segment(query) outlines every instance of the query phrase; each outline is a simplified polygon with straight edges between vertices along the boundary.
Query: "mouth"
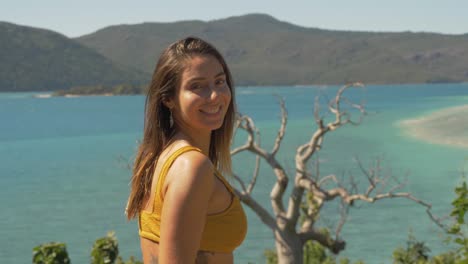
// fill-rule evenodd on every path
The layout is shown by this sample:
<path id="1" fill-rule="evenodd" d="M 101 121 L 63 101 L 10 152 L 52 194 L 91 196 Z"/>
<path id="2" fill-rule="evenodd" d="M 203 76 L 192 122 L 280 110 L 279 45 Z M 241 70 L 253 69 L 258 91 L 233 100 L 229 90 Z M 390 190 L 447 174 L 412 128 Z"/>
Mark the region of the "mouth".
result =
<path id="1" fill-rule="evenodd" d="M 205 108 L 200 110 L 200 112 L 210 115 L 216 115 L 220 113 L 222 109 L 222 106 L 221 105 L 217 105 L 219 106 L 207 107 Z"/>

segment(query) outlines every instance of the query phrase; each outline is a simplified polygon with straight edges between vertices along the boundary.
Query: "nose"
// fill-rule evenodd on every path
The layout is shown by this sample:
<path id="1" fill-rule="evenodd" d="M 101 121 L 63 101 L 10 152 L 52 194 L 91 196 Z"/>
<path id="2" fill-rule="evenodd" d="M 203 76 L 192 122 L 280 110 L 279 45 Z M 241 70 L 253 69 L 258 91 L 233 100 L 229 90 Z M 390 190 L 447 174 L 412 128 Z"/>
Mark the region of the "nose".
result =
<path id="1" fill-rule="evenodd" d="M 210 100 L 218 100 L 216 99 L 220 96 L 220 92 L 217 88 L 215 84 L 210 84 L 209 88 L 209 92 L 208 96 Z"/>

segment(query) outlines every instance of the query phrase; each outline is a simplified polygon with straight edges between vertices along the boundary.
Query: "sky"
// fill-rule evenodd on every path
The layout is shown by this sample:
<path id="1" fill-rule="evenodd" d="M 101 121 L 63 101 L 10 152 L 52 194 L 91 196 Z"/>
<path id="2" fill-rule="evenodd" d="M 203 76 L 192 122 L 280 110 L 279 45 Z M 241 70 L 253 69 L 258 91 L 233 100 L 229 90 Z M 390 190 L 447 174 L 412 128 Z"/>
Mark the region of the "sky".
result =
<path id="1" fill-rule="evenodd" d="M 411 31 L 416 32 L 431 32 L 447 34 L 461 34 L 468 33 L 468 0 L 316 0 L 233 0 L 229 1 L 203 0 L 164 0 L 80 0 L 76 1 L 58 0 L 0 0 L 0 21 L 53 30 L 69 37 L 76 37 L 91 33 L 107 26 L 122 24 L 136 24 L 146 22 L 172 22 L 184 20 L 198 20 L 207 21 L 254 13 L 261 13 L 270 15 L 279 20 L 306 27 L 336 30 L 391 32 Z"/>

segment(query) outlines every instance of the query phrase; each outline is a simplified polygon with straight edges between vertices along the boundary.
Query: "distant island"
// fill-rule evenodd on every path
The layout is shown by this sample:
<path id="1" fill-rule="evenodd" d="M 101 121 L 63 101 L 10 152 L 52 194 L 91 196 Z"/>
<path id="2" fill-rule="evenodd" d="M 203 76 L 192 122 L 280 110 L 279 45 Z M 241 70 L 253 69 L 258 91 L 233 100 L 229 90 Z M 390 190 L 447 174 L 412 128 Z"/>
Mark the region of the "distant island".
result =
<path id="1" fill-rule="evenodd" d="M 73 87 L 69 89 L 63 90 L 58 90 L 53 92 L 51 96 L 64 96 L 68 97 L 79 96 L 85 96 L 102 95 L 106 96 L 121 95 L 131 95 L 142 94 L 147 90 L 147 85 L 123 84 L 120 84 L 112 86 L 106 85 L 84 86 L 79 86 Z"/>
<path id="2" fill-rule="evenodd" d="M 190 35 L 200 37 L 214 44 L 224 56 L 231 70 L 235 84 L 241 86 L 292 85 L 338 85 L 358 81 L 368 84 L 437 83 L 468 82 L 468 34 L 453 35 L 422 32 L 354 32 L 301 27 L 264 14 L 249 14 L 210 21 L 195 20 L 166 23 L 149 22 L 131 25 L 118 25 L 106 27 L 89 34 L 75 38 L 69 38 L 56 32 L 4 22 L 0 22 L 0 91 L 46 91 L 67 90 L 71 87 L 94 87 L 93 92 L 109 89 L 109 94 L 121 94 L 117 88 L 115 92 L 110 88 L 119 84 L 129 83 L 148 84 L 157 60 L 163 49 L 176 40 Z M 102 84 L 107 88 L 97 88 Z"/>

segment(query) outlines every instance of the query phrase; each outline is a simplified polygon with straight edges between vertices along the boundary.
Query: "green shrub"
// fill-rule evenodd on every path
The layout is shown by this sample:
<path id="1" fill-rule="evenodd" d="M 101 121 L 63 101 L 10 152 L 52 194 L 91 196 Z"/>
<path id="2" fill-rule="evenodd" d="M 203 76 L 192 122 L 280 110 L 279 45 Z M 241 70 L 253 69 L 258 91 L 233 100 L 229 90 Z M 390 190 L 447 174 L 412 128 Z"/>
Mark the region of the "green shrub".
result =
<path id="1" fill-rule="evenodd" d="M 128 261 L 123 261 L 122 257 L 119 256 L 116 261 L 116 264 L 143 264 L 143 262 L 136 260 L 134 256 L 131 256 Z"/>
<path id="2" fill-rule="evenodd" d="M 33 253 L 32 264 L 67 264 L 71 263 L 67 252 L 65 243 L 52 242 L 48 243 L 42 244 L 33 248 Z"/>
<path id="3" fill-rule="evenodd" d="M 103 237 L 96 240 L 93 246 L 91 254 L 91 264 L 113 264 L 116 260 L 119 253 L 118 246 L 118 242 L 115 236 L 114 232 L 109 232 L 106 237 Z"/>
<path id="4" fill-rule="evenodd" d="M 419 264 L 428 263 L 430 249 L 426 246 L 424 242 L 417 241 L 414 236 L 410 233 L 407 243 L 406 249 L 399 247 L 393 252 L 393 256 L 394 264 Z"/>
<path id="5" fill-rule="evenodd" d="M 306 264 L 351 264 L 351 261 L 347 258 L 342 258 L 338 259 L 334 256 L 329 256 L 327 253 L 327 249 L 317 242 L 313 241 L 308 241 L 304 244 L 303 259 L 303 263 Z M 278 264 L 278 259 L 277 254 L 275 250 L 268 249 L 264 251 L 264 255 L 266 259 L 266 264 Z M 364 261 L 358 261 L 354 264 L 364 264 Z"/>

